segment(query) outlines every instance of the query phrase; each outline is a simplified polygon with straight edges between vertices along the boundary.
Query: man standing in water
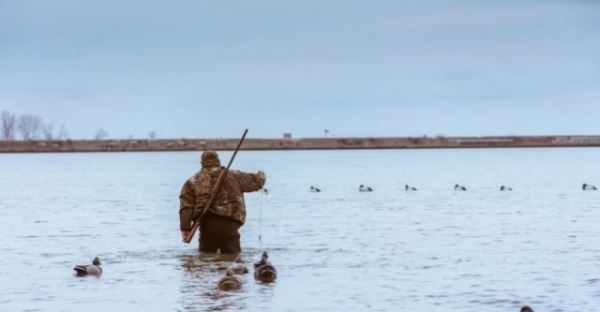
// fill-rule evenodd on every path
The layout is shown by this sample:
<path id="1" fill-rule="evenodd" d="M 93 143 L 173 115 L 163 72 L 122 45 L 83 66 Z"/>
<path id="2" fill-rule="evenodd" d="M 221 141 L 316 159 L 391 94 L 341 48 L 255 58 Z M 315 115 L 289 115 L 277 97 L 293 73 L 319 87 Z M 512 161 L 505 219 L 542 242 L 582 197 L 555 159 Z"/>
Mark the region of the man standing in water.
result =
<path id="1" fill-rule="evenodd" d="M 241 252 L 239 228 L 245 223 L 246 211 L 243 193 L 261 190 L 266 180 L 265 172 L 259 171 L 253 174 L 229 169 L 221 187 L 208 211 L 200 222 L 200 244 L 199 251 L 204 252 L 217 252 L 219 249 L 221 253 L 236 254 Z M 205 151 L 201 157 L 202 169 L 186 181 L 180 193 L 180 227 L 182 238 L 184 242 L 192 227 L 192 222 L 199 218 L 209 199 L 220 174 L 225 168 L 221 167 L 220 161 L 217 153 L 213 151 Z"/>

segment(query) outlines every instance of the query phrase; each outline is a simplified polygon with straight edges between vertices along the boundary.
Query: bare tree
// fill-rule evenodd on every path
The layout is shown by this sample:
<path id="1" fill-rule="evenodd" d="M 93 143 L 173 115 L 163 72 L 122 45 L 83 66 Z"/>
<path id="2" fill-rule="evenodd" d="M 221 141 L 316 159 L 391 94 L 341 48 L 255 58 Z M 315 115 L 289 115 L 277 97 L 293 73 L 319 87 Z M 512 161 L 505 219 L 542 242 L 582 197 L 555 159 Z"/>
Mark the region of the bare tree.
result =
<path id="1" fill-rule="evenodd" d="M 56 137 L 56 139 L 61 140 L 68 139 L 68 132 L 62 123 L 58 133 Z"/>
<path id="2" fill-rule="evenodd" d="M 25 114 L 19 116 L 18 120 L 17 127 L 21 134 L 22 140 L 33 140 L 38 138 L 43 124 L 43 120 L 38 116 Z"/>
<path id="3" fill-rule="evenodd" d="M 16 116 L 7 111 L 3 111 L 1 114 L 1 126 L 0 130 L 1 132 L 1 136 L 0 138 L 4 140 L 14 140 L 15 138 L 16 126 Z"/>
<path id="4" fill-rule="evenodd" d="M 45 140 L 50 141 L 52 141 L 54 138 L 54 127 L 52 122 L 48 122 L 48 123 L 42 125 L 42 132 L 45 139 Z"/>
<path id="5" fill-rule="evenodd" d="M 150 140 L 154 140 L 156 138 L 156 134 L 157 135 L 155 130 L 153 130 L 149 132 L 148 135 Z"/>
<path id="6" fill-rule="evenodd" d="M 98 129 L 95 136 L 95 140 L 101 140 L 105 139 L 108 135 L 108 132 L 102 128 L 101 128 L 99 129 Z"/>

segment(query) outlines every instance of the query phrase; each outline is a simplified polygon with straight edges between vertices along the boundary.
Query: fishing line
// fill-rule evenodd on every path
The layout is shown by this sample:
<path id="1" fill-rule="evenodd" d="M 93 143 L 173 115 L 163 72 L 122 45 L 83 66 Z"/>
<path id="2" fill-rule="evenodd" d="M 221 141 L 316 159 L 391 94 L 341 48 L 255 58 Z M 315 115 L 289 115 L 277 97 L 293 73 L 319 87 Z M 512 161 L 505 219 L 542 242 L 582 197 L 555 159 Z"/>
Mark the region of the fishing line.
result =
<path id="1" fill-rule="evenodd" d="M 261 191 L 259 214 L 259 234 L 258 239 L 261 245 L 261 249 L 262 247 L 262 216 L 263 204 L 263 200 L 265 195 L 265 191 Z"/>

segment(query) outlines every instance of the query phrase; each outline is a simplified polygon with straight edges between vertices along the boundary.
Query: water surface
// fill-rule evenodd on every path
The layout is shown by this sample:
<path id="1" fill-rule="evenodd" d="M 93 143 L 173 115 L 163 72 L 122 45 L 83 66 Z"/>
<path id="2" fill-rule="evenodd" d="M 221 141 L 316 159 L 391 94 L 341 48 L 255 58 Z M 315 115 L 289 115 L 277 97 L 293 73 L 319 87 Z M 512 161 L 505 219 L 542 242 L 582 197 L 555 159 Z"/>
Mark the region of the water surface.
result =
<path id="1" fill-rule="evenodd" d="M 199 168 L 199 153 L 0 154 L 0 311 L 203 311 L 207 310 L 290 311 L 517 311 L 522 304 L 530 304 L 538 311 L 594 311 L 600 301 L 600 242 L 600 192 L 582 192 L 581 183 L 600 183 L 600 149 L 584 148 L 580 149 L 538 149 L 240 152 L 234 166 L 249 171 L 266 170 L 270 194 L 247 194 L 248 221 L 241 231 L 245 262 L 250 266 L 265 249 L 280 272 L 278 281 L 271 285 L 256 284 L 250 274 L 243 277 L 244 287 L 239 292 L 221 293 L 214 287 L 231 260 L 215 254 L 198 255 L 197 244 L 181 244 L 178 229 L 178 196 L 182 183 Z M 94 256 L 100 256 L 106 270 L 101 278 L 74 278 L 71 268 L 74 264 L 89 263 Z M 374 193 L 358 193 L 358 184 L 372 185 Z M 468 192 L 456 192 L 451 188 L 456 182 L 467 186 Z M 405 183 L 419 187 L 419 192 L 404 193 Z M 498 192 L 501 184 L 512 186 L 514 192 Z M 309 193 L 310 184 L 322 188 L 322 193 Z"/>

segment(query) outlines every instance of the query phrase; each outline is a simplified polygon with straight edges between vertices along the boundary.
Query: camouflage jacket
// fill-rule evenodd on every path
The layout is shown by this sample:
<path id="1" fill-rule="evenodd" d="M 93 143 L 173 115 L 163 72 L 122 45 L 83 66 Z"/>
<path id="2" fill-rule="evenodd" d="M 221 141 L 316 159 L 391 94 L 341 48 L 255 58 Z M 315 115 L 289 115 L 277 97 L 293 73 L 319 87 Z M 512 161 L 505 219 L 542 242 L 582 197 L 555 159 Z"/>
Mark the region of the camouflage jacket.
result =
<path id="1" fill-rule="evenodd" d="M 243 193 L 256 191 L 262 188 L 266 181 L 266 177 L 264 173 L 260 171 L 256 174 L 246 173 L 235 170 L 229 170 L 220 190 L 209 209 L 211 213 L 225 217 L 244 224 L 246 217 L 246 211 Z M 197 173 L 188 179 L 183 186 L 180 195 L 180 230 L 190 230 L 192 221 L 200 217 L 201 213 L 209 199 L 212 191 L 220 174 L 224 168 L 216 166 L 203 168 Z"/>

